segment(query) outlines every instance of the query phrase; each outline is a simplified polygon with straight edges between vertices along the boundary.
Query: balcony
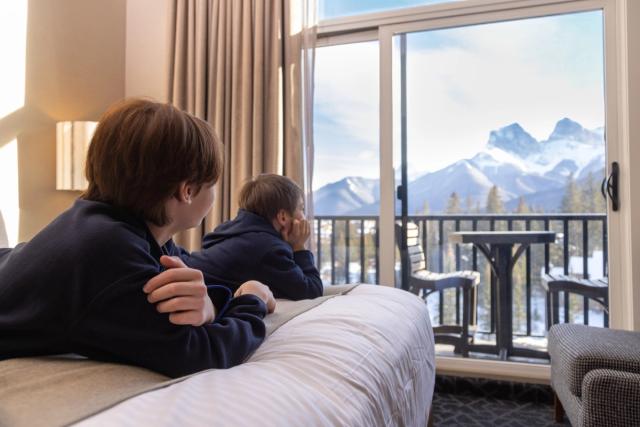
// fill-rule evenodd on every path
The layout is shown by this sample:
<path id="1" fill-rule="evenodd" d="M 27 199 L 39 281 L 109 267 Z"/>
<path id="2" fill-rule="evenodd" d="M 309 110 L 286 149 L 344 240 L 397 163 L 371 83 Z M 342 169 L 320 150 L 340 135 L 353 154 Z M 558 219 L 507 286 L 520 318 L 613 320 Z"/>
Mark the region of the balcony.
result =
<path id="1" fill-rule="evenodd" d="M 428 269 L 437 272 L 461 270 L 474 270 L 480 272 L 481 280 L 476 298 L 477 325 L 474 338 L 476 343 L 491 343 L 495 341 L 496 323 L 494 308 L 496 303 L 491 284 L 495 279 L 484 256 L 471 246 L 449 243 L 449 234 L 456 231 L 515 230 L 550 230 L 556 232 L 556 242 L 529 247 L 515 265 L 513 272 L 513 339 L 516 346 L 546 351 L 546 325 L 545 294 L 541 284 L 541 274 L 550 272 L 589 278 L 603 277 L 607 275 L 607 239 L 606 214 L 440 214 L 432 215 L 409 216 L 408 220 L 418 225 Z M 319 216 L 314 219 L 316 230 L 316 261 L 324 283 L 379 283 L 378 218 L 371 216 Z M 599 305 L 577 295 L 561 296 L 560 317 L 562 321 L 599 326 L 606 325 L 606 314 Z M 461 322 L 461 294 L 452 289 L 429 296 L 428 303 L 433 325 Z M 440 355 L 452 355 L 452 346 L 438 345 L 436 349 Z M 396 286 L 401 287 L 399 255 L 396 248 Z M 490 357 L 482 354 L 473 354 L 474 357 Z"/>

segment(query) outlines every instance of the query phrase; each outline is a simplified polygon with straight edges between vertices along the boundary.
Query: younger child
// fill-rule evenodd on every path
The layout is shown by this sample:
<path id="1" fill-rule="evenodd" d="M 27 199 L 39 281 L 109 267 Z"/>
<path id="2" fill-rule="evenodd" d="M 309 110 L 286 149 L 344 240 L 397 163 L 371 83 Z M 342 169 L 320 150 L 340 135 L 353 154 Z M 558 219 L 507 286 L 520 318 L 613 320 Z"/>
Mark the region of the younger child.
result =
<path id="1" fill-rule="evenodd" d="M 239 200 L 240 209 L 235 219 L 222 224 L 203 238 L 203 249 L 184 258 L 186 264 L 203 272 L 207 282 L 225 284 L 233 291 L 242 283 L 251 278 L 268 285 L 275 297 L 295 300 L 315 298 L 323 294 L 323 285 L 318 271 L 314 265 L 313 254 L 304 247 L 310 235 L 310 226 L 304 215 L 303 191 L 290 179 L 276 174 L 262 174 L 245 184 L 241 190 Z"/>
<path id="2" fill-rule="evenodd" d="M 233 299 L 227 287 L 206 286 L 201 272 L 183 264 L 178 256 L 186 252 L 172 243 L 171 235 L 199 224 L 213 203 L 213 186 L 219 177 L 221 165 L 219 143 L 208 124 L 170 105 L 141 100 L 130 100 L 114 105 L 101 118 L 89 149 L 86 170 L 89 187 L 82 197 L 28 242 L 0 252 L 0 359 L 28 356 L 76 353 L 95 359 L 138 365 L 175 377 L 210 368 L 226 368 L 240 363 L 259 346 L 265 336 L 264 316 L 275 307 L 273 297 L 267 287 L 254 281 L 241 285 Z"/>

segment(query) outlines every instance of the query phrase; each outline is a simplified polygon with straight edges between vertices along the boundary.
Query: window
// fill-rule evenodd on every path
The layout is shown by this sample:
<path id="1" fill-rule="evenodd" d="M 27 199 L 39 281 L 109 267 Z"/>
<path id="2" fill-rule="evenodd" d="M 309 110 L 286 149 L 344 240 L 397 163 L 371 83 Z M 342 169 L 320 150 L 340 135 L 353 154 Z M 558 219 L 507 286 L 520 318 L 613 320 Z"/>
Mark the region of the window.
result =
<path id="1" fill-rule="evenodd" d="M 318 247 L 319 268 L 323 279 L 326 283 L 366 282 L 377 283 L 377 264 L 376 227 L 379 210 L 378 202 L 379 198 L 378 75 L 378 42 L 364 42 L 318 48 L 316 54 L 314 116 L 315 161 L 313 182 L 314 194 L 314 212 L 317 217 L 316 226 L 320 236 Z"/>
<path id="2" fill-rule="evenodd" d="M 457 1 L 461 0 L 367 0 L 319 0 L 319 18 L 320 20 L 356 15 L 365 13 L 385 11 L 424 5 L 428 5 L 442 3 Z"/>
<path id="3" fill-rule="evenodd" d="M 493 276 L 484 255 L 471 247 L 449 243 L 449 234 L 459 230 L 549 230 L 555 232 L 556 242 L 529 248 L 514 267 L 512 337 L 516 347 L 546 348 L 546 305 L 540 276 L 547 271 L 594 279 L 608 274 L 608 247 L 615 238 L 607 229 L 606 202 L 600 197 L 598 187 L 605 174 L 607 156 L 617 152 L 605 129 L 615 123 L 615 110 L 607 110 L 616 96 L 605 75 L 615 75 L 615 65 L 604 50 L 611 47 L 616 3 L 608 0 L 565 2 L 538 0 L 530 2 L 488 0 L 484 2 L 320 2 L 320 46 L 317 51 L 315 131 L 315 199 L 335 200 L 348 194 L 349 210 L 341 210 L 345 203 L 327 203 L 321 208 L 323 224 L 346 219 L 354 224 L 359 216 L 376 215 L 377 275 L 381 284 L 403 286 L 392 225 L 405 218 L 417 224 L 430 271 L 474 269 L 482 274 L 477 302 L 479 342 L 495 343 L 495 297 L 491 291 Z M 605 314 L 601 308 L 577 295 L 561 302 L 560 311 L 571 321 L 603 326 Z M 461 322 L 460 292 L 435 293 L 428 302 L 434 324 Z M 322 229 L 322 261 L 335 270 L 335 257 L 345 244 L 326 224 Z M 359 172 L 372 181 L 377 193 L 364 202 L 334 183 L 347 179 L 356 183 Z M 362 159 L 366 150 L 358 138 L 366 134 L 379 150 L 376 173 L 368 173 L 373 166 Z M 378 51 L 377 62 L 362 60 L 363 46 L 374 46 Z M 333 56 L 335 62 L 330 75 L 325 69 L 333 50 L 346 53 L 343 57 Z M 408 191 L 406 212 L 396 197 L 402 187 Z M 357 262 L 357 253 L 343 250 L 348 263 Z M 394 10 L 412 6 L 411 15 Z M 327 273 L 322 279 L 347 280 Z M 376 136 L 362 129 L 378 127 Z M 374 75 L 379 82 L 364 88 Z M 352 137 L 336 138 L 335 133 Z"/>

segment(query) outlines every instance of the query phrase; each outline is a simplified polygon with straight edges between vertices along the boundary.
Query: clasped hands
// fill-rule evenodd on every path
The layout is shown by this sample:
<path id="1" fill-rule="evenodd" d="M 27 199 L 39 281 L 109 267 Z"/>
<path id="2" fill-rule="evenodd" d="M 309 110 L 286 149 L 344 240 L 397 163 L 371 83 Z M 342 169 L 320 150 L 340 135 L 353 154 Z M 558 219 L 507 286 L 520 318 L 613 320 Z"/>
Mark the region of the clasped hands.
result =
<path id="1" fill-rule="evenodd" d="M 148 302 L 156 305 L 157 312 L 168 313 L 170 322 L 179 325 L 185 325 L 200 326 L 207 323 L 211 323 L 216 317 L 216 310 L 208 294 L 201 271 L 187 267 L 179 257 L 161 256 L 160 263 L 167 269 L 150 279 L 144 286 L 143 290 L 147 295 Z M 272 293 L 268 287 L 260 282 L 251 280 L 244 283 L 236 290 L 234 297 L 249 294 L 253 294 L 262 300 L 266 304 L 269 314 L 275 310 L 275 300 Z"/>
<path id="2" fill-rule="evenodd" d="M 291 228 L 284 228 L 281 232 L 282 237 L 292 248 L 294 252 L 304 250 L 306 242 L 309 238 L 311 233 L 311 227 L 309 221 L 305 219 L 300 220 L 298 219 L 294 219 L 291 224 Z"/>

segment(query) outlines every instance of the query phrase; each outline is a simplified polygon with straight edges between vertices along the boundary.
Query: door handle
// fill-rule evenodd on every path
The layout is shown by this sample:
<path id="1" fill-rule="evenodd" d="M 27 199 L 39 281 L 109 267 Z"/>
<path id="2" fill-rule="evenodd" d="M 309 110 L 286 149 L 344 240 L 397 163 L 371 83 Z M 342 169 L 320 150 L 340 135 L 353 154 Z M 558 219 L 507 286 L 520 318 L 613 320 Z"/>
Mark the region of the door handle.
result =
<path id="1" fill-rule="evenodd" d="M 601 193 L 605 199 L 608 197 L 611 201 L 613 211 L 618 211 L 620 202 L 619 199 L 619 193 L 618 189 L 619 179 L 619 166 L 618 162 L 612 162 L 611 167 L 611 171 L 609 176 L 604 178 L 601 185 Z"/>
<path id="2" fill-rule="evenodd" d="M 403 185 L 398 185 L 396 189 L 396 197 L 397 199 L 402 201 L 403 200 L 407 197 L 406 196 Z"/>

